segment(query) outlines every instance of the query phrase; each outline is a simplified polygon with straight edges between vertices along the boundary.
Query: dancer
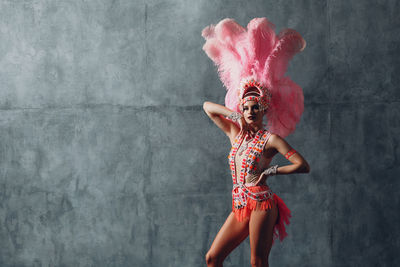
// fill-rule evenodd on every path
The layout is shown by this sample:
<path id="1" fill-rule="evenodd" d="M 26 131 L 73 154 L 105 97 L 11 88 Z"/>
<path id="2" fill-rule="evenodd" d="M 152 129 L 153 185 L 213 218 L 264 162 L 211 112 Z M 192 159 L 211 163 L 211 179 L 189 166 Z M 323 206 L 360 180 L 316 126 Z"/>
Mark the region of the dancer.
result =
<path id="1" fill-rule="evenodd" d="M 268 257 L 273 243 L 278 238 L 282 241 L 287 235 L 285 228 L 289 223 L 290 211 L 282 200 L 269 187 L 266 182 L 269 176 L 294 173 L 308 173 L 310 168 L 306 160 L 283 139 L 294 130 L 303 112 L 304 104 L 302 88 L 285 75 L 289 61 L 296 53 L 305 49 L 305 41 L 295 30 L 287 29 L 276 35 L 274 25 L 265 18 L 255 18 L 248 23 L 247 30 L 231 19 L 225 19 L 204 29 L 202 35 L 206 40 L 203 49 L 216 65 L 221 79 L 227 90 L 225 106 L 207 101 L 203 104 L 204 111 L 223 132 L 229 137 L 232 147 L 228 157 L 233 181 L 232 200 L 232 211 L 216 236 L 206 256 L 207 267 L 221 266 L 225 258 L 249 235 L 252 266 L 268 266 Z M 269 166 L 273 157 L 279 153 L 284 155 L 292 164 L 284 166 Z M 263 124 L 265 116 L 268 124 Z"/>

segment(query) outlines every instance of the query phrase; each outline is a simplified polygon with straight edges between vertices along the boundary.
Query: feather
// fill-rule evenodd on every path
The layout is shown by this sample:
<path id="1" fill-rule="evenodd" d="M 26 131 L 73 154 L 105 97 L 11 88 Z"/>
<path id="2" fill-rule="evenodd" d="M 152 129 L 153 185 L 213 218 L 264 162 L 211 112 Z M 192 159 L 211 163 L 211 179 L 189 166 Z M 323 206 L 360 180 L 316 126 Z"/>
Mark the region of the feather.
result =
<path id="1" fill-rule="evenodd" d="M 303 112 L 304 103 L 302 88 L 285 76 L 290 59 L 297 53 L 303 50 L 305 46 L 305 42 L 301 35 L 294 30 L 286 29 L 276 35 L 274 25 L 265 18 L 254 18 L 248 24 L 246 29 L 230 18 L 222 19 L 217 25 L 211 25 L 203 29 L 202 34 L 206 41 L 202 48 L 217 67 L 219 76 L 227 91 L 225 99 L 225 105 L 232 110 L 239 111 L 239 92 L 242 80 L 253 79 L 259 82 L 272 93 L 271 106 L 267 113 L 268 125 L 270 130 L 284 137 L 293 131 Z"/>
<path id="2" fill-rule="evenodd" d="M 273 50 L 269 56 L 265 64 L 263 76 L 267 78 L 271 84 L 282 79 L 287 70 L 289 62 L 295 54 L 303 50 L 305 46 L 305 42 L 299 33 L 294 30 L 290 29 L 285 29 L 278 34 L 278 39 Z"/>

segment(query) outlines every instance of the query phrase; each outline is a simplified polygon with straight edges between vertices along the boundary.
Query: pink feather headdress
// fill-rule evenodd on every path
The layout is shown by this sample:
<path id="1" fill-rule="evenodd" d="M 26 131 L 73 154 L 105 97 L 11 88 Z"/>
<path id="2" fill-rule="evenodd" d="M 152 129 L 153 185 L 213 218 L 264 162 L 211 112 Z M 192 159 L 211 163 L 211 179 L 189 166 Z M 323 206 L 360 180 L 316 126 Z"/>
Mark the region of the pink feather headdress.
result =
<path id="1" fill-rule="evenodd" d="M 235 111 L 240 111 L 241 102 L 245 95 L 247 87 L 256 87 L 260 92 L 260 98 L 264 101 L 262 106 L 266 107 L 266 113 L 269 131 L 284 137 L 293 132 L 302 115 L 304 108 L 304 98 L 302 88 L 285 75 L 291 57 L 305 48 L 306 43 L 299 33 L 291 29 L 286 29 L 275 35 L 275 26 L 265 18 L 253 18 L 247 26 L 247 30 L 232 19 L 226 18 L 215 25 L 211 25 L 203 29 L 202 35 L 206 40 L 203 49 L 212 60 L 218 68 L 219 77 L 227 89 L 225 100 L 225 105 Z"/>

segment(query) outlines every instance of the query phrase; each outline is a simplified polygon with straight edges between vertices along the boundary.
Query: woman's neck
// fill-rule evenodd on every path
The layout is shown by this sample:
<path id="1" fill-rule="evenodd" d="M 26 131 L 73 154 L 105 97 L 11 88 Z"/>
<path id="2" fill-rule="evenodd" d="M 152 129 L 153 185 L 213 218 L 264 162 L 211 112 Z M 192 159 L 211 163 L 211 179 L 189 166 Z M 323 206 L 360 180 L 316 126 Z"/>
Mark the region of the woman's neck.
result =
<path id="1" fill-rule="evenodd" d="M 250 125 L 250 127 L 254 130 L 252 131 L 256 132 L 263 128 L 263 123 L 261 122 L 259 123 L 255 123 Z"/>

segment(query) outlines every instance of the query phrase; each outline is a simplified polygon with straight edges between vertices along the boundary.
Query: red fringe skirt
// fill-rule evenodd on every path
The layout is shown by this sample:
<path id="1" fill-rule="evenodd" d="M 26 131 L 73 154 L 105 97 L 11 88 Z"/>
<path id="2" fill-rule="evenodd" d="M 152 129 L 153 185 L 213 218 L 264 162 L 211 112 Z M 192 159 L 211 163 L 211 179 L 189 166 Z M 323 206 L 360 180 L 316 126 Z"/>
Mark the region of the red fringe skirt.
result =
<path id="1" fill-rule="evenodd" d="M 252 211 L 257 209 L 258 210 L 267 210 L 271 208 L 274 201 L 277 206 L 278 210 L 278 217 L 277 222 L 274 227 L 273 239 L 273 243 L 278 237 L 282 241 L 287 235 L 285 224 L 288 225 L 290 224 L 291 212 L 282 199 L 273 192 L 273 197 L 263 201 L 259 202 L 248 197 L 246 206 L 242 208 L 238 209 L 235 208 L 232 200 L 232 210 L 234 213 L 236 219 L 241 222 L 250 217 Z M 255 186 L 246 187 L 252 192 L 259 192 L 264 191 L 269 189 L 269 187 L 265 185 Z"/>

